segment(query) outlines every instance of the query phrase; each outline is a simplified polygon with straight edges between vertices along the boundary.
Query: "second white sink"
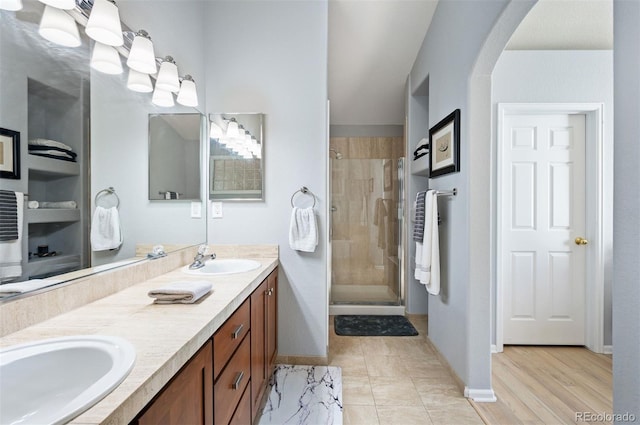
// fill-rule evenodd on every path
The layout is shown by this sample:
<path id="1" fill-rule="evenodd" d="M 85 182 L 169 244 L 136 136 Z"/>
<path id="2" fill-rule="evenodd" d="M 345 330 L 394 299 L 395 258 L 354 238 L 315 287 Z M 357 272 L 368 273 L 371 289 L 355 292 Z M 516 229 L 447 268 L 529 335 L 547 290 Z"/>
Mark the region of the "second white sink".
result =
<path id="1" fill-rule="evenodd" d="M 0 351 L 0 424 L 61 424 L 66 422 L 91 407 L 121 383 L 132 369 L 135 359 L 135 350 L 129 342 L 121 338 L 109 336 L 87 335 L 83 336 L 54 338 L 10 347 Z"/>
<path id="2" fill-rule="evenodd" d="M 246 272 L 256 269 L 262 264 L 258 261 L 247 259 L 213 259 L 206 262 L 204 266 L 198 269 L 189 269 L 189 266 L 184 267 L 183 270 L 186 273 L 196 275 L 222 275 Z"/>

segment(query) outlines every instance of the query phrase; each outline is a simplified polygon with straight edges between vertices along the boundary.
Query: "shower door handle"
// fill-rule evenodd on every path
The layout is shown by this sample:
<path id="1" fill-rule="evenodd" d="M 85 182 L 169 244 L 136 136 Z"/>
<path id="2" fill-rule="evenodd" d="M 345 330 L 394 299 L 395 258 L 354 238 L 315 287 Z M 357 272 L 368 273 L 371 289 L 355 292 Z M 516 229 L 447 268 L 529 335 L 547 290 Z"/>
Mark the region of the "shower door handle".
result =
<path id="1" fill-rule="evenodd" d="M 330 212 L 334 212 L 337 211 L 337 207 L 333 206 L 332 206 L 330 210 L 332 211 Z"/>

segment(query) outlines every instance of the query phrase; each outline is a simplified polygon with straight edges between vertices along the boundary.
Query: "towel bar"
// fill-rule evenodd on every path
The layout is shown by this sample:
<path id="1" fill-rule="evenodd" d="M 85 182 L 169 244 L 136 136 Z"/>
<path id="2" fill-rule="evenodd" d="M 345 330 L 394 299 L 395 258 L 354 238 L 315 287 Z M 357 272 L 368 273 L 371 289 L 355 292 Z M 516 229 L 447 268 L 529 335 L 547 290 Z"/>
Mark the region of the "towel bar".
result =
<path id="1" fill-rule="evenodd" d="M 97 193 L 94 199 L 94 204 L 98 205 L 98 200 L 100 196 L 106 196 L 111 195 L 115 196 L 116 200 L 116 208 L 119 208 L 120 200 L 113 187 L 109 187 L 107 188 L 102 190 Z"/>
<path id="2" fill-rule="evenodd" d="M 303 186 L 298 190 L 293 193 L 291 197 L 291 206 L 294 207 L 294 198 L 297 193 L 300 193 L 309 195 L 313 197 L 313 203 L 312 208 L 315 207 L 316 203 L 316 197 L 307 187 Z"/>

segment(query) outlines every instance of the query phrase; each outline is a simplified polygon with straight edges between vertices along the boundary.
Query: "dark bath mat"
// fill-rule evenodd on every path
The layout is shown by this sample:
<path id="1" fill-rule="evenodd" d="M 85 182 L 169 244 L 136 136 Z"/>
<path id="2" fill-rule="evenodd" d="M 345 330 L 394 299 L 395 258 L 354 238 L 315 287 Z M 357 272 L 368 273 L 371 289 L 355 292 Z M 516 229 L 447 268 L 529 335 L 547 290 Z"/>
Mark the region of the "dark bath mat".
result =
<path id="1" fill-rule="evenodd" d="M 414 336 L 419 333 L 406 317 L 398 315 L 337 315 L 334 319 L 335 334 L 345 336 Z"/>

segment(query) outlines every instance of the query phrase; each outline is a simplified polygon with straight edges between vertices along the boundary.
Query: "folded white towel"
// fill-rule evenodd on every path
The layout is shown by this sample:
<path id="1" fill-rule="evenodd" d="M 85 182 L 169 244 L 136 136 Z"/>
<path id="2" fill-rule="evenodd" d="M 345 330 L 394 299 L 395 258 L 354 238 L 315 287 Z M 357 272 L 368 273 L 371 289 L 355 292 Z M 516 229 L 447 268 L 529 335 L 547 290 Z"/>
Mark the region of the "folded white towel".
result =
<path id="1" fill-rule="evenodd" d="M 0 282 L 14 279 L 22 275 L 22 242 L 23 228 L 24 206 L 24 194 L 20 192 L 15 192 L 16 197 L 17 211 L 18 239 L 10 241 L 4 241 L 0 242 Z"/>
<path id="2" fill-rule="evenodd" d="M 33 279 L 28 281 L 6 284 L 0 285 L 0 298 L 3 298 L 16 295 L 23 293 L 32 291 L 53 285 L 62 282 L 61 280 L 57 280 L 53 279 L 49 280 L 39 279 Z"/>
<path id="3" fill-rule="evenodd" d="M 318 235 L 314 209 L 312 207 L 302 208 L 294 207 L 291 216 L 289 234 L 289 242 L 291 249 L 306 252 L 314 252 L 318 242 Z"/>
<path id="4" fill-rule="evenodd" d="M 45 209 L 76 209 L 77 205 L 76 201 L 50 201 L 52 202 L 44 201 L 28 201 L 28 209 L 36 209 L 40 208 Z"/>
<path id="5" fill-rule="evenodd" d="M 209 293 L 212 288 L 212 283 L 205 281 L 179 281 L 152 290 L 148 292 L 149 297 L 155 298 L 154 303 L 159 304 L 183 303 L 188 304 L 193 303 L 203 296 Z"/>
<path id="6" fill-rule="evenodd" d="M 73 150 L 70 146 L 65 144 L 61 142 L 51 140 L 40 138 L 35 138 L 37 139 L 33 139 L 29 140 L 28 144 L 30 145 L 39 146 L 44 146 L 55 147 L 68 150 L 71 151 Z"/>
<path id="7" fill-rule="evenodd" d="M 117 207 L 105 208 L 97 206 L 95 210 L 91 224 L 91 235 L 90 233 L 92 251 L 100 251 L 118 249 L 121 245 L 123 241 L 120 225 L 119 215 Z"/>

